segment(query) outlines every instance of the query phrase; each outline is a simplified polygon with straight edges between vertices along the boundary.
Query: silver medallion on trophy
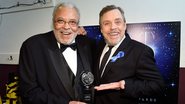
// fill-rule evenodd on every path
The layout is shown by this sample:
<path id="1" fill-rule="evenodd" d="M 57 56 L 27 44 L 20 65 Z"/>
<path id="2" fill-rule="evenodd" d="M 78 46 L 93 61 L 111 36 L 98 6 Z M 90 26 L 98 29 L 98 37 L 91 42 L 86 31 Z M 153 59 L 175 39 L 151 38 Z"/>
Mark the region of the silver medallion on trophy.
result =
<path id="1" fill-rule="evenodd" d="M 84 102 L 88 104 L 92 104 L 93 103 L 94 91 L 93 85 L 94 79 L 94 78 L 93 74 L 89 71 L 83 71 L 81 75 L 81 81 L 84 86 L 84 88 L 83 95 L 84 93 L 83 98 Z"/>

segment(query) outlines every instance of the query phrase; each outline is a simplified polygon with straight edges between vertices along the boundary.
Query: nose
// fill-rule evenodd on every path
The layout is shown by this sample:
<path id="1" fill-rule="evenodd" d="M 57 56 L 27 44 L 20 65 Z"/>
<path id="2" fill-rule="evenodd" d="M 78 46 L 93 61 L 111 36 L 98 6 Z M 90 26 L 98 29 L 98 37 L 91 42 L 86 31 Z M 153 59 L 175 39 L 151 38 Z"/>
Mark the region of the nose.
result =
<path id="1" fill-rule="evenodd" d="M 65 22 L 64 24 L 64 28 L 67 29 L 71 28 L 70 27 L 68 22 Z"/>
<path id="2" fill-rule="evenodd" d="M 111 25 L 111 29 L 113 29 L 117 28 L 117 25 L 113 22 Z"/>

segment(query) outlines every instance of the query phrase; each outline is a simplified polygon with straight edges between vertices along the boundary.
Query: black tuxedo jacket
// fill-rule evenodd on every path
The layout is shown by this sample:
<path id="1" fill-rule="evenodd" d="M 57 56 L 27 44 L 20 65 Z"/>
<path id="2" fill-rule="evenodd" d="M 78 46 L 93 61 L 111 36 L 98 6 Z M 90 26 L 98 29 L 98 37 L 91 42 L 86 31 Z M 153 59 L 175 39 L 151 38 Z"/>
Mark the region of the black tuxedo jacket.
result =
<path id="1" fill-rule="evenodd" d="M 75 98 L 74 90 L 70 84 L 71 82 L 69 79 L 66 69 L 64 61 L 61 57 L 62 53 L 61 53 L 54 35 L 53 31 L 50 32 L 33 36 L 25 41 L 21 47 L 19 64 L 20 84 L 20 93 L 22 98 L 23 104 L 68 104 L 70 100 L 80 100 L 80 98 Z M 91 52 L 92 54 L 91 45 L 91 41 L 86 38 L 87 37 L 82 36 L 78 36 L 76 37 L 77 49 L 78 55 L 80 56 L 82 65 L 81 67 L 82 69 L 77 71 L 77 74 L 75 79 L 75 83 L 80 84 L 80 73 L 84 70 L 88 70 L 90 71 L 92 67 L 92 57 Z"/>
<path id="2" fill-rule="evenodd" d="M 131 39 L 127 33 L 126 37 L 115 52 L 113 56 L 114 56 L 113 60 L 110 60 L 107 65 L 105 69 L 105 71 L 102 77 L 100 77 L 99 68 L 99 62 L 101 54 L 105 45 L 105 43 L 104 42 L 100 42 L 98 50 L 97 66 L 94 75 L 95 75 L 96 85 L 120 81 L 121 80 L 125 80 L 126 84 L 125 85 L 125 89 L 123 90 L 112 90 L 102 91 L 96 92 L 96 104 L 136 104 L 137 100 L 137 97 L 154 95 L 160 93 L 164 87 L 163 81 L 158 69 L 157 68 L 155 63 L 154 54 L 151 48 L 143 44 L 138 42 Z M 122 53 L 122 55 L 119 54 Z"/>

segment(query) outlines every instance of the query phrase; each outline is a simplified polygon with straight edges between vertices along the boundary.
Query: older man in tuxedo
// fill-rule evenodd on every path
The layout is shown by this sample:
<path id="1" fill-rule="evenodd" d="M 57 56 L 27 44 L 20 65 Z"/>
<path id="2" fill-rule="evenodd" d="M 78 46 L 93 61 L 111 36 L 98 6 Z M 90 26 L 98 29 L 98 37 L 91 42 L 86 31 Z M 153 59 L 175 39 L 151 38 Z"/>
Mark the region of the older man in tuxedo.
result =
<path id="1" fill-rule="evenodd" d="M 54 27 L 53 31 L 48 32 L 33 36 L 26 40 L 22 45 L 20 52 L 19 72 L 20 76 L 20 92 L 23 104 L 84 104 L 83 99 L 83 86 L 80 80 L 80 76 L 83 71 L 91 71 L 92 63 L 92 57 L 91 53 L 92 53 L 91 47 L 92 45 L 91 41 L 84 36 L 80 35 L 77 36 L 79 26 L 80 15 L 78 9 L 73 4 L 67 3 L 61 3 L 56 6 L 53 12 L 53 27 Z"/>

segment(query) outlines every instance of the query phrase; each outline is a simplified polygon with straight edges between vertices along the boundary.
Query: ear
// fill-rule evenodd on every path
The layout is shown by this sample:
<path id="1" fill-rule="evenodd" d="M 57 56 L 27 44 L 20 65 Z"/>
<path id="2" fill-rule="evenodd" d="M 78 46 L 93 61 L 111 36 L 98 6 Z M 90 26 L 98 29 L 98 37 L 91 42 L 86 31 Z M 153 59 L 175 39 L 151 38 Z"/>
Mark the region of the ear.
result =
<path id="1" fill-rule="evenodd" d="M 102 29 L 100 27 L 100 31 L 102 34 Z"/>
<path id="2" fill-rule="evenodd" d="M 100 27 L 100 31 L 102 34 L 102 31 L 101 24 L 99 25 Z"/>
<path id="3" fill-rule="evenodd" d="M 124 24 L 124 30 L 126 30 L 127 26 L 126 21 Z"/>

